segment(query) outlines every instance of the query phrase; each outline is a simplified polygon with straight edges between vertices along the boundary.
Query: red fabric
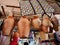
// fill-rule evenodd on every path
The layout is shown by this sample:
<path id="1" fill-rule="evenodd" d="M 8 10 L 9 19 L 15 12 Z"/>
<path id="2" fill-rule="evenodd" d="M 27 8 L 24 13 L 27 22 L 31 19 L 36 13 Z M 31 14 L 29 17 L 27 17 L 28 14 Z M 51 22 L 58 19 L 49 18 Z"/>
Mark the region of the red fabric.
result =
<path id="1" fill-rule="evenodd" d="M 9 44 L 12 45 L 18 45 L 17 40 L 18 42 L 18 38 L 17 37 L 13 37 L 13 41 Z"/>

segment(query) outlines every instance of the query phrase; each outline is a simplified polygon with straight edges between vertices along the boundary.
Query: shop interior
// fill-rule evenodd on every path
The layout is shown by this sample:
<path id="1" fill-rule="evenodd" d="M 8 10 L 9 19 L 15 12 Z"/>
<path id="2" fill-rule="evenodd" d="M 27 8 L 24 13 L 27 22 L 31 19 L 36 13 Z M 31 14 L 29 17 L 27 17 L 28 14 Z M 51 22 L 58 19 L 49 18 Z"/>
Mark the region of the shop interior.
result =
<path id="1" fill-rule="evenodd" d="M 60 0 L 0 0 L 0 45 L 60 45 Z"/>

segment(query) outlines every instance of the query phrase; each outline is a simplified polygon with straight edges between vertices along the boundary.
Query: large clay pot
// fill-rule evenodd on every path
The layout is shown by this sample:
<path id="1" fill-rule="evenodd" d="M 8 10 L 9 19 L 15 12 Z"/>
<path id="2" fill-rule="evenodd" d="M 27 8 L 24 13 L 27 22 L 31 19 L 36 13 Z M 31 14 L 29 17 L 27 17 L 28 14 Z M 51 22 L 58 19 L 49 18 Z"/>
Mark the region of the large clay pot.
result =
<path id="1" fill-rule="evenodd" d="M 42 31 L 48 33 L 48 29 L 51 25 L 51 22 L 48 16 L 44 15 L 43 17 L 42 24 Z"/>
<path id="2" fill-rule="evenodd" d="M 33 16 L 32 21 L 32 25 L 34 29 L 39 30 L 41 27 L 41 21 L 38 16 Z"/>
<path id="3" fill-rule="evenodd" d="M 8 16 L 4 21 L 3 27 L 2 30 L 3 35 L 11 35 L 11 32 L 14 26 L 14 20 L 13 16 Z"/>
<path id="4" fill-rule="evenodd" d="M 18 32 L 20 37 L 29 37 L 30 29 L 30 21 L 29 21 L 27 16 L 22 16 L 19 21 L 18 24 Z"/>

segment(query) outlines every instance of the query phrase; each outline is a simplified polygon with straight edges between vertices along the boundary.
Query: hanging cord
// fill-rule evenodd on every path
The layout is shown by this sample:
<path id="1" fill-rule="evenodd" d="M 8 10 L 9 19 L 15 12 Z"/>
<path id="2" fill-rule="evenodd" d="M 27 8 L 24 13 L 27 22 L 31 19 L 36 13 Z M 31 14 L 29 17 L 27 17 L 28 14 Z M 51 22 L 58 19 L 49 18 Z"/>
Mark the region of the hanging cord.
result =
<path id="1" fill-rule="evenodd" d="M 30 3 L 35 15 L 36 15 L 36 13 L 34 8 L 30 0 L 29 0 L 29 4 Z"/>
<path id="2" fill-rule="evenodd" d="M 42 31 L 42 27 L 43 23 L 42 25 L 43 22 L 43 18 L 45 11 L 41 4 L 40 4 L 38 0 L 36 0 L 39 4 L 44 12 L 41 17 L 41 29 Z"/>
<path id="3" fill-rule="evenodd" d="M 44 12 L 44 14 L 42 15 L 43 17 L 45 13 L 49 18 L 50 18 L 52 17 L 48 15 L 45 11 L 43 7 L 39 1 L 37 0 L 37 1 L 41 7 Z"/>

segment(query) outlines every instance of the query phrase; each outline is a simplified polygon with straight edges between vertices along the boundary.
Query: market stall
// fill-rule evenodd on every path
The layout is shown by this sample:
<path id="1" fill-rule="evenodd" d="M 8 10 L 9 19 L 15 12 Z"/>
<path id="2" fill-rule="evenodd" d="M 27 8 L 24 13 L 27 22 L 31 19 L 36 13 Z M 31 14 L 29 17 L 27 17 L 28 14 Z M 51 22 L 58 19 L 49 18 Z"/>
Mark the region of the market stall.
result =
<path id="1" fill-rule="evenodd" d="M 56 45 L 58 43 L 58 45 L 60 45 L 60 39 L 59 41 L 60 38 L 57 38 L 60 36 L 59 32 L 57 31 L 59 31 L 58 26 L 59 28 L 59 24 L 58 20 L 54 14 L 55 11 L 54 10 L 47 2 L 46 0 L 32 0 L 22 1 L 23 0 L 19 1 L 19 6 L 13 5 L 15 6 L 9 5 L 1 5 L 2 13 L 3 14 L 0 14 L 1 15 L 3 16 L 0 18 L 1 21 L 0 22 L 3 22 L 1 23 L 0 23 L 2 27 L 3 28 L 0 27 L 2 29 L 1 34 L 1 38 L 0 36 L 1 39 L 0 44 L 3 45 L 41 45 L 39 44 L 44 45 Z M 57 33 L 52 32 L 54 31 Z M 57 40 L 58 42 L 56 42 Z M 58 34 L 58 37 L 57 36 Z"/>

